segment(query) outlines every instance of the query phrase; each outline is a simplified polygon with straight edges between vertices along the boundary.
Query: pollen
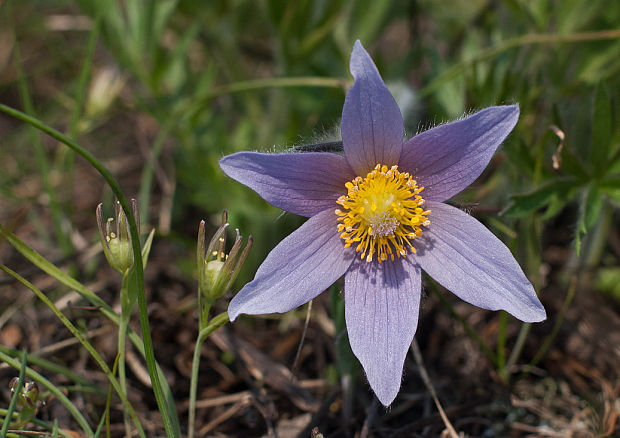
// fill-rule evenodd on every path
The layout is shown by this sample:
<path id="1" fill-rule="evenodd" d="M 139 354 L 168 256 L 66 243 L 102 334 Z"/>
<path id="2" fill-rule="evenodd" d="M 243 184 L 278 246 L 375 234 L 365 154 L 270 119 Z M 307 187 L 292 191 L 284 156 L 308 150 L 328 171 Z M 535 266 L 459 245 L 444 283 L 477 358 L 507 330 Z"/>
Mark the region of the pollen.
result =
<path id="1" fill-rule="evenodd" d="M 389 168 L 385 165 L 377 164 L 377 166 L 363 178 L 359 176 L 345 184 L 347 194 L 340 197 L 337 202 L 342 208 L 334 210 L 339 222 L 338 229 L 340 236 L 345 242 L 345 248 L 354 246 L 356 252 L 360 253 L 360 258 L 369 262 L 376 258 L 381 263 L 389 259 L 393 261 L 397 257 L 405 257 L 408 251 L 416 253 L 412 240 L 422 235 L 422 227 L 430 225 L 429 215 L 432 211 L 423 209 L 424 200 L 420 194 L 423 190 L 409 173 L 401 173 L 396 165 Z"/>

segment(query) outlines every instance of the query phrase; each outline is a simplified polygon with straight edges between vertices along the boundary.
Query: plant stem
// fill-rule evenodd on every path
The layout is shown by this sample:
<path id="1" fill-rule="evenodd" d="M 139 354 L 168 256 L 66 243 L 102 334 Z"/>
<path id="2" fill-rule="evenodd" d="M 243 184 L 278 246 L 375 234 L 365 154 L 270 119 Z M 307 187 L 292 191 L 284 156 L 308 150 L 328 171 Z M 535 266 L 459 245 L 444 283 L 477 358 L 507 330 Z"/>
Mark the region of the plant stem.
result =
<path id="1" fill-rule="evenodd" d="M 126 351 L 126 335 L 132 309 L 127 304 L 128 300 L 128 289 L 129 269 L 123 276 L 122 284 L 120 293 L 121 305 L 121 311 L 118 335 L 118 370 L 119 382 L 124 393 L 127 398 L 127 387 L 125 361 Z M 123 411 L 124 424 L 127 438 L 131 438 L 131 425 L 126 411 Z"/>
<path id="2" fill-rule="evenodd" d="M 209 320 L 209 313 L 213 303 L 213 301 L 204 297 L 202 297 L 202 307 L 199 308 L 200 315 L 199 316 L 199 333 L 208 326 Z M 203 296 L 202 295 L 199 291 L 199 296 Z"/>
<path id="3" fill-rule="evenodd" d="M 525 344 L 528 335 L 531 328 L 531 323 L 522 323 L 521 327 L 518 334 L 515 344 L 510 354 L 505 368 L 507 376 L 509 375 L 509 370 L 513 368 L 516 363 Z"/>
<path id="4" fill-rule="evenodd" d="M 229 322 L 229 318 L 227 312 L 223 312 L 212 319 L 206 327 L 200 330 L 196 343 L 192 363 L 192 371 L 190 385 L 190 397 L 188 413 L 188 438 L 194 438 L 195 420 L 195 413 L 196 397 L 201 349 L 204 342 L 208 336 L 220 327 Z"/>

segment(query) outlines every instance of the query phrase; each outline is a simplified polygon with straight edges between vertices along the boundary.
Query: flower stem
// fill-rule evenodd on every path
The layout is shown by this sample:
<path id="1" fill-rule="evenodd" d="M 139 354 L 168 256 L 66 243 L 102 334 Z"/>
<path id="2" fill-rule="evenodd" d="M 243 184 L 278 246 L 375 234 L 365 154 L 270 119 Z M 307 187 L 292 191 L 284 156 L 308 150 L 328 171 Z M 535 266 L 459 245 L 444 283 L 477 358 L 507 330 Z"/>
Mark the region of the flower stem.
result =
<path id="1" fill-rule="evenodd" d="M 523 323 L 520 329 L 514 346 L 509 357 L 505 367 L 507 378 L 508 379 L 509 374 L 509 370 L 513 368 L 516 363 L 525 344 L 528 335 L 531 328 L 531 323 Z M 508 383 L 508 380 L 505 382 Z"/>
<path id="2" fill-rule="evenodd" d="M 203 296 L 203 294 L 199 291 L 198 297 L 199 303 L 199 333 L 208 326 L 209 322 L 209 313 L 211 308 L 213 304 L 213 301 Z"/>
<path id="3" fill-rule="evenodd" d="M 128 296 L 128 288 L 129 270 L 123 276 L 122 284 L 120 293 L 121 305 L 121 311 L 118 335 L 118 369 L 119 383 L 124 394 L 127 398 L 127 387 L 125 361 L 126 351 L 126 336 L 128 324 L 130 319 L 131 309 L 128 311 L 126 303 L 129 301 Z M 126 436 L 127 438 L 131 438 L 131 426 L 127 412 L 124 409 L 123 414 Z"/>
<path id="4" fill-rule="evenodd" d="M 190 397 L 188 413 L 188 438 L 194 438 L 196 396 L 198 379 L 199 367 L 202 345 L 209 335 L 220 327 L 229 322 L 229 318 L 227 312 L 223 312 L 212 319 L 205 327 L 200 330 L 196 343 L 192 363 L 192 371 L 190 385 Z"/>

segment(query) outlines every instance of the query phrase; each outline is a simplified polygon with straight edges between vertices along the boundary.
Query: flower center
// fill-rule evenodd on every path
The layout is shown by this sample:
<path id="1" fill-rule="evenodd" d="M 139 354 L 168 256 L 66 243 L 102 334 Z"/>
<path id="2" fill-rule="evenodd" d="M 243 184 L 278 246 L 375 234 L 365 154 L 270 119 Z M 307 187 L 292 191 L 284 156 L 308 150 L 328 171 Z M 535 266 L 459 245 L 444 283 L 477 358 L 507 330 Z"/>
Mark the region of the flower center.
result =
<path id="1" fill-rule="evenodd" d="M 345 184 L 349 193 L 338 198 L 337 202 L 344 210 L 336 209 L 335 212 L 338 217 L 338 231 L 343 233 L 339 236 L 345 240 L 345 249 L 357 242 L 356 252 L 361 252 L 361 259 L 371 262 L 376 253 L 379 264 L 389 258 L 394 261 L 394 255 L 405 257 L 408 249 L 415 253 L 412 240 L 422 234 L 421 226 L 427 226 L 431 223 L 428 218 L 430 211 L 421 208 L 425 201 L 419 194 L 425 187 L 418 187 L 417 183 L 409 173 L 400 173 L 396 165 L 389 168 L 385 165 L 378 165 L 364 178 L 358 177 Z"/>

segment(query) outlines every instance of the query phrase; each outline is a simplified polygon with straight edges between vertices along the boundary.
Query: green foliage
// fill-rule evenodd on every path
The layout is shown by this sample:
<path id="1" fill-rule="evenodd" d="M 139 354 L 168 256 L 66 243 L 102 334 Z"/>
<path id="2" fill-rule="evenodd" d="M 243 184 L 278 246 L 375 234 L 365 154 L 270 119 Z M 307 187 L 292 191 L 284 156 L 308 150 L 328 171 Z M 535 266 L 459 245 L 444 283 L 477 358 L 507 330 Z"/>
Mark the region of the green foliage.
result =
<path id="1" fill-rule="evenodd" d="M 614 128 L 612 114 L 612 104 L 611 99 L 603 83 L 597 85 L 593 100 L 592 131 L 590 154 L 590 162 L 592 166 L 593 174 L 594 178 L 600 175 L 604 175 L 606 169 L 609 165 L 610 151 L 612 147 L 611 142 Z"/>
<path id="2" fill-rule="evenodd" d="M 557 213 L 556 203 L 565 204 L 567 200 L 567 196 L 575 186 L 575 180 L 552 180 L 537 188 L 528 194 L 516 195 L 512 196 L 510 205 L 502 212 L 508 217 L 521 218 L 532 214 L 547 206 L 547 211 L 552 211 Z"/>
<path id="3" fill-rule="evenodd" d="M 616 267 L 606 267 L 602 268 L 598 271 L 597 280 L 597 287 L 602 291 L 612 296 L 615 300 L 620 301 L 620 267 L 614 266 Z"/>
<path id="4" fill-rule="evenodd" d="M 513 195 L 510 203 L 503 213 L 508 217 L 521 218 L 541 211 L 542 218 L 548 219 L 558 214 L 573 200 L 580 206 L 575 229 L 574 243 L 576 254 L 580 254 L 582 240 L 594 227 L 598 222 L 606 200 L 605 194 L 612 199 L 617 200 L 619 175 L 617 165 L 618 133 L 620 129 L 616 126 L 613 113 L 614 102 L 604 83 L 599 83 L 592 92 L 591 105 L 591 114 L 588 119 L 590 136 L 585 148 L 577 149 L 575 153 L 571 151 L 578 146 L 568 137 L 564 146 L 564 132 L 560 133 L 562 143 L 554 154 L 555 170 L 543 172 L 545 181 L 529 193 L 525 194 Z M 513 161 L 522 169 L 534 161 L 522 158 L 529 155 L 521 148 L 521 156 Z M 514 152 L 510 156 L 519 154 Z"/>

